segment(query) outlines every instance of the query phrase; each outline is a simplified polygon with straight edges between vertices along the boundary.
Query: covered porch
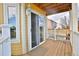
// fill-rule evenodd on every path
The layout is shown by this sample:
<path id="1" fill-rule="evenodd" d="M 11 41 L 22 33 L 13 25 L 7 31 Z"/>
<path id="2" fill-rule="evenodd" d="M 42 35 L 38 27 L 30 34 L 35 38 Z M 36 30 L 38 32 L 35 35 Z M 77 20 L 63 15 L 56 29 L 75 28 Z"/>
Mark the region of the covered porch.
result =
<path id="1" fill-rule="evenodd" d="M 72 3 L 23 3 L 21 4 L 0 4 L 1 9 L 0 9 L 1 14 L 0 15 L 1 15 L 0 24 L 1 26 L 0 27 L 2 31 L 2 32 L 0 31 L 2 36 L 0 39 L 1 40 L 3 41 L 0 41 L 0 46 L 1 50 L 0 50 L 1 55 L 19 56 L 66 56 L 79 55 L 79 50 L 78 52 L 79 47 L 78 38 L 79 38 L 78 27 L 79 26 L 78 23 L 78 13 L 77 15 L 78 9 L 77 11 L 78 5 L 74 3 L 70 4 Z M 64 12 L 67 12 L 65 11 L 69 11 L 70 23 L 70 25 L 65 27 L 64 29 L 58 29 L 60 28 L 53 30 L 49 30 L 47 26 L 48 24 L 48 20 L 47 16 L 49 15 L 56 14 Z M 9 19 L 9 17 L 14 16 L 15 14 L 16 18 L 14 21 L 14 18 Z M 70 34 L 69 38 L 67 41 L 67 36 L 68 32 Z M 2 37 L 5 37 L 7 36 L 7 39 Z M 7 49 L 5 50 L 5 47 L 7 47 Z M 7 51 L 5 55 L 5 52 L 3 51 Z M 4 40 L 1 39 L 3 38 Z M 13 21 L 10 21 L 11 20 Z M 3 24 L 5 25 L 2 25 Z"/>

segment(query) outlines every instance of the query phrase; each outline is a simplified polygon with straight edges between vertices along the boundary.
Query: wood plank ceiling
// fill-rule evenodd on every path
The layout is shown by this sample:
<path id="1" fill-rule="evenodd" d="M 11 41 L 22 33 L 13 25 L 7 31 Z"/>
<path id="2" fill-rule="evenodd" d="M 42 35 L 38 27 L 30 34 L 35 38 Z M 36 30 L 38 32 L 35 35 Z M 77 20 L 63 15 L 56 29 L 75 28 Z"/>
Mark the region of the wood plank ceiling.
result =
<path id="1" fill-rule="evenodd" d="M 71 10 L 71 3 L 34 3 L 35 5 L 44 10 L 47 12 L 47 16 L 48 15 L 54 14 L 67 11 Z"/>

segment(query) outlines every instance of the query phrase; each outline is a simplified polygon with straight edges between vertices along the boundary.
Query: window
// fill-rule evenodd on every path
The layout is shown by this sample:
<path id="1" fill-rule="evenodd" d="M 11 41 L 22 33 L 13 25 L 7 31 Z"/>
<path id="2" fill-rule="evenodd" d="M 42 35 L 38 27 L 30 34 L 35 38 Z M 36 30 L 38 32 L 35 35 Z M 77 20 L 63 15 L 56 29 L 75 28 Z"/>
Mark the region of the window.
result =
<path id="1" fill-rule="evenodd" d="M 20 11 L 19 7 L 20 9 L 19 4 L 14 4 L 10 3 L 12 4 L 4 4 L 4 20 L 5 24 L 9 24 L 10 28 L 10 37 L 13 43 L 16 42 L 20 42 L 20 23 L 19 25 L 20 21 L 19 22 L 20 18 L 19 20 L 20 16 L 19 18 Z"/>
<path id="2" fill-rule="evenodd" d="M 11 26 L 10 29 L 11 39 L 15 39 L 16 37 L 16 6 L 8 6 L 8 24 L 12 25 Z"/>

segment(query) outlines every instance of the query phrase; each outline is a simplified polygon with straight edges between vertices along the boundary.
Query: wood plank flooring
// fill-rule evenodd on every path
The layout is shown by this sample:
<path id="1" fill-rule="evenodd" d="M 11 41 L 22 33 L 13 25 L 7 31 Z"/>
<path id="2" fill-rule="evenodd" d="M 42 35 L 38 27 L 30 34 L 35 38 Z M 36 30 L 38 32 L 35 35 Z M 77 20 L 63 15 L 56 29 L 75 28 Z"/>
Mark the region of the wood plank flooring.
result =
<path id="1" fill-rule="evenodd" d="M 70 42 L 68 41 L 54 40 L 47 40 L 45 43 L 33 50 L 24 55 L 25 56 L 71 56 L 72 54 L 72 50 Z"/>

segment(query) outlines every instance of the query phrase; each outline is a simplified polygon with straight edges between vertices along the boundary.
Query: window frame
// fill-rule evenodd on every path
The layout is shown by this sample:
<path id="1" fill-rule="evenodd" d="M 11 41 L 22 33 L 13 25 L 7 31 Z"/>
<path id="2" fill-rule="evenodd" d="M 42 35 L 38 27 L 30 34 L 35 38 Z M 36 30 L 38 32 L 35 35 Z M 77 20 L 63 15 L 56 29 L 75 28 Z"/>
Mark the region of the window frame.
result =
<path id="1" fill-rule="evenodd" d="M 4 10 L 3 8 L 4 12 L 4 24 L 8 24 L 8 16 L 9 18 L 8 10 L 8 6 L 15 6 L 16 8 L 16 13 L 17 11 L 16 16 L 16 39 L 12 39 L 11 42 L 14 43 L 19 43 L 20 41 L 20 8 L 19 4 L 13 3 L 9 4 L 4 4 L 3 6 Z"/>

